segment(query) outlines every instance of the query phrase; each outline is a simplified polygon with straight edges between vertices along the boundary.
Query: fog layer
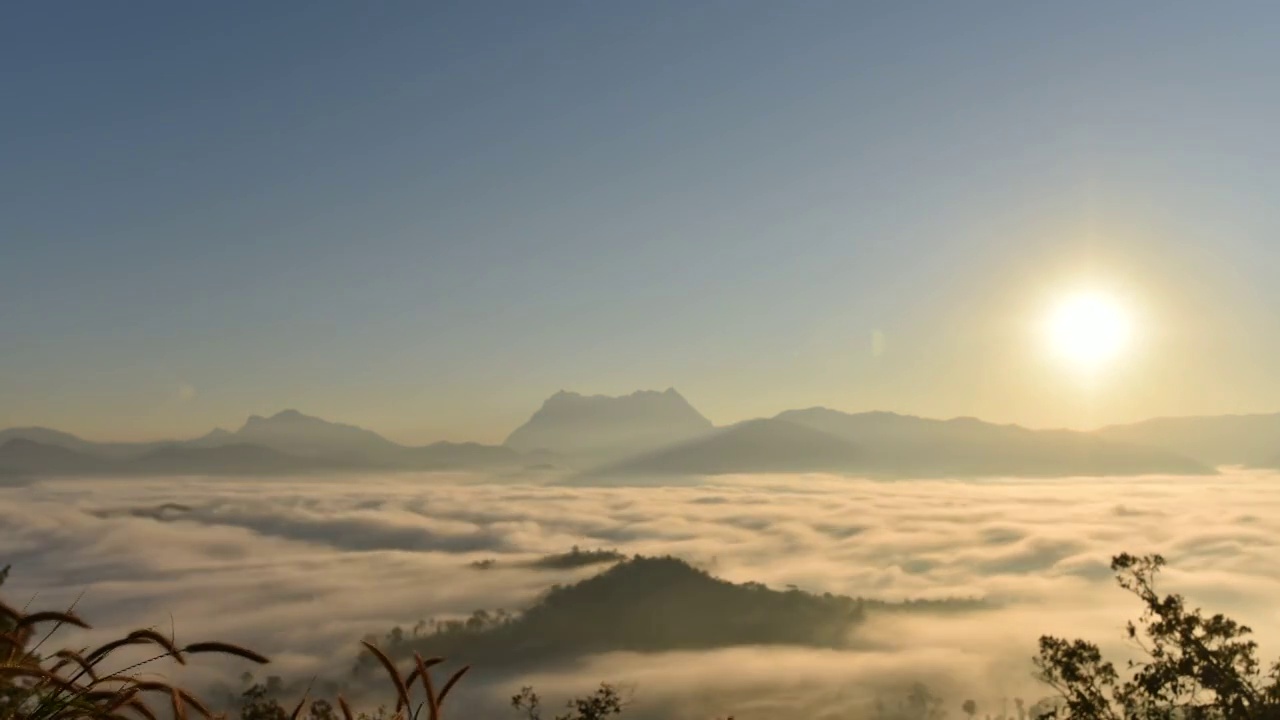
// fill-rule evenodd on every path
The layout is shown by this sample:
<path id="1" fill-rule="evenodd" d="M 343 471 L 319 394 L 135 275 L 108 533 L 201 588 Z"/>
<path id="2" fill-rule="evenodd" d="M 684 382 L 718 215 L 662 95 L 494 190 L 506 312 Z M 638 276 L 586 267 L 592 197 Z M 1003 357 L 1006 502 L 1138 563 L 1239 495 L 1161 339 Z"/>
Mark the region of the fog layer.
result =
<path id="1" fill-rule="evenodd" d="M 886 599 L 963 596 L 989 599 L 994 610 L 957 616 L 873 615 L 859 632 L 860 651 L 741 647 L 705 652 L 600 655 L 514 677 L 498 677 L 476 667 L 466 697 L 473 702 L 507 696 L 529 681 L 553 697 L 588 691 L 600 681 L 621 682 L 634 692 L 636 716 L 678 706 L 682 717 L 765 717 L 781 703 L 817 716 L 824 709 L 860 707 L 910 681 L 925 680 L 957 708 L 963 699 L 1043 694 L 1028 678 L 1036 639 L 1042 632 L 1087 637 L 1119 652 L 1123 621 L 1136 615 L 1137 604 L 1115 587 L 1107 567 L 1111 554 L 1161 552 L 1171 561 L 1163 584 L 1212 609 L 1227 611 L 1256 629 L 1265 657 L 1277 654 L 1277 611 L 1269 601 L 1280 588 L 1280 477 L 1273 473 L 1230 472 L 1207 478 L 877 482 L 821 475 L 723 476 L 684 486 L 590 488 L 491 482 L 478 476 L 432 474 L 335 478 L 52 480 L 0 489 L 0 563 L 15 566 L 5 598 L 46 609 L 79 600 L 79 611 L 97 627 L 84 642 L 140 626 L 173 627 L 180 641 L 215 639 L 244 643 L 274 658 L 269 672 L 287 677 L 342 676 L 350 669 L 360 637 L 424 619 L 462 616 L 478 608 L 520 610 L 550 586 L 598 573 L 599 567 L 545 568 L 533 561 L 575 546 L 614 548 L 626 554 L 674 554 L 731 581 Z M 192 684 L 233 676 L 245 668 L 216 666 L 190 672 Z M 495 558 L 493 570 L 477 571 L 471 563 Z"/>

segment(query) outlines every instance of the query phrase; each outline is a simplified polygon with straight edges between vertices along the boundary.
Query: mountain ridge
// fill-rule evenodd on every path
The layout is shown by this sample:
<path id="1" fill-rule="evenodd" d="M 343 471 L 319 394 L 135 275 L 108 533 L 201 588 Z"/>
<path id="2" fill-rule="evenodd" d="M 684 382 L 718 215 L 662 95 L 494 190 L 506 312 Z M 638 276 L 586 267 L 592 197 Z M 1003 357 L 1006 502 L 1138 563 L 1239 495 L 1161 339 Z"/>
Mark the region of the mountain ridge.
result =
<path id="1" fill-rule="evenodd" d="M 1174 448 L 1203 462 L 1215 465 L 1238 465 L 1258 467 L 1280 467 L 1280 412 L 1198 416 L 1168 416 L 1152 418 L 1133 423 L 1106 426 L 1095 431 L 1100 437 L 1168 449 Z"/>
<path id="2" fill-rule="evenodd" d="M 522 466 L 526 457 L 507 448 L 476 443 L 439 442 L 421 446 L 402 446 L 372 431 L 353 425 L 334 423 L 290 408 L 270 416 L 251 415 L 235 433 L 218 427 L 194 439 L 135 443 L 99 443 L 47 428 L 16 428 L 0 431 L 0 442 L 20 440 L 42 446 L 39 450 L 22 446 L 0 453 L 0 472 L 38 474 L 116 474 L 126 472 L 156 472 L 162 467 L 171 472 L 268 474 L 333 470 L 416 470 L 491 469 Z M 546 463 L 549 458 L 542 454 L 530 457 L 530 462 Z M 48 448 L 57 448 L 76 454 L 60 456 Z M 36 457 L 46 457 L 50 461 L 41 466 Z"/>
<path id="3" fill-rule="evenodd" d="M 24 438 L 12 438 L 0 446 L 0 475 L 107 476 L 152 475 L 262 475 L 327 471 L 341 469 L 330 463 L 318 463 L 310 459 L 293 457 L 265 447 L 241 443 L 204 448 L 177 444 L 168 444 L 148 451 L 134 457 L 124 458 L 88 454 L 74 449 L 44 444 Z"/>
<path id="4" fill-rule="evenodd" d="M 526 422 L 511 432 L 502 445 L 523 452 L 543 450 L 589 462 L 600 462 L 687 440 L 713 430 L 715 426 L 672 387 L 663 391 L 639 390 L 625 396 L 587 395 L 561 390 L 548 397 Z"/>
<path id="5" fill-rule="evenodd" d="M 706 475 L 759 472 L 806 472 L 851 470 L 859 465 L 861 453 L 856 445 L 824 432 L 776 418 L 761 418 L 744 421 L 724 428 L 718 428 L 710 435 L 652 451 L 594 471 L 587 474 L 622 475 L 655 474 Z"/>
<path id="6" fill-rule="evenodd" d="M 987 477 L 1006 476 L 1051 477 L 1161 474 L 1208 475 L 1217 473 L 1212 467 L 1164 450 L 1108 441 L 1086 433 L 1067 430 L 1034 430 L 1014 425 L 998 425 L 968 417 L 939 420 L 879 411 L 851 414 L 820 407 L 782 412 L 772 418 L 741 422 L 708 436 L 602 466 L 583 476 L 686 475 L 762 472 L 842 472 L 878 477 Z"/>
<path id="7" fill-rule="evenodd" d="M 9 471 L 40 472 L 39 458 L 47 459 L 49 473 L 95 465 L 85 458 L 120 462 L 136 460 L 165 448 L 210 449 L 234 445 L 260 446 L 289 457 L 287 462 L 257 453 L 264 467 L 334 467 L 376 470 L 512 469 L 635 471 L 644 465 L 674 474 L 681 462 L 718 472 L 825 470 L 896 476 L 974 476 L 1016 474 L 1044 475 L 1157 473 L 1206 474 L 1223 465 L 1280 468 L 1280 412 L 1209 416 L 1170 416 L 1092 430 L 1036 429 L 1016 424 L 998 424 L 967 416 L 939 419 L 880 410 L 850 413 L 819 405 L 783 411 L 769 418 L 754 418 L 717 428 L 675 389 L 663 390 L 639 390 L 623 396 L 589 395 L 562 389 L 547 397 L 526 423 L 514 429 L 502 445 L 442 441 L 416 446 L 399 444 L 363 427 L 330 421 L 289 408 L 270 415 L 250 415 L 236 431 L 217 428 L 193 439 L 130 443 L 90 441 L 53 428 L 30 426 L 0 429 L 0 447 L 15 438 L 74 451 L 86 457 L 77 458 L 31 447 L 9 448 Z M 211 455 L 188 454 L 194 468 Z M 165 450 L 160 457 L 175 457 L 173 450 Z"/>

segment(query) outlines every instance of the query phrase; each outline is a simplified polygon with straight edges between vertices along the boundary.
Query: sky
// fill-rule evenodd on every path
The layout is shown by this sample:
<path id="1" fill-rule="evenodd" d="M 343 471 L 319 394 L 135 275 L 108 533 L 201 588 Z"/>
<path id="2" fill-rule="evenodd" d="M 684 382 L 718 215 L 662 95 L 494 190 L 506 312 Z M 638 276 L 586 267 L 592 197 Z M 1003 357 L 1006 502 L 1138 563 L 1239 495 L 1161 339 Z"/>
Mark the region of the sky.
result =
<path id="1" fill-rule="evenodd" d="M 1170 414 L 1280 411 L 1280 210 L 1280 83 L 1280 6 L 1262 2 L 893 3 L 735 2 L 553 3 L 21 3 L 0 12 L 0 425 L 51 425 L 97 439 L 184 437 L 287 408 L 370 427 L 400 441 L 500 440 L 557 389 L 612 394 L 674 386 L 717 424 L 813 405 L 1080 428 Z M 1048 358 L 1036 325 L 1056 300 L 1081 288 L 1102 288 L 1133 317 L 1132 347 L 1087 382 Z"/>

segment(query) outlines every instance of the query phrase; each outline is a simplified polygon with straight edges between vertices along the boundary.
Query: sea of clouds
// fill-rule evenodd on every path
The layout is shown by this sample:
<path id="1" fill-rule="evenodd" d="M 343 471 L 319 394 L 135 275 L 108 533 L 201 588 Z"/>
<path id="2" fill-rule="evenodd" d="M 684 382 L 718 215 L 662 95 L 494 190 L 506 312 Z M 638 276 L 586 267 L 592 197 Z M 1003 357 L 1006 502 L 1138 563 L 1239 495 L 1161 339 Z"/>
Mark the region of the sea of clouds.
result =
<path id="1" fill-rule="evenodd" d="M 587 577 L 601 568 L 552 571 L 520 567 L 525 562 L 575 546 L 680 556 L 728 580 L 884 599 L 978 597 L 992 601 L 994 609 L 971 614 L 873 616 L 860 632 L 858 652 L 789 648 L 729 648 L 706 652 L 601 655 L 515 677 L 495 677 L 476 667 L 459 702 L 496 703 L 529 683 L 554 701 L 592 690 L 601 680 L 621 684 L 634 700 L 634 717 L 857 717 L 877 693 L 889 698 L 917 679 L 946 697 L 953 716 L 967 696 L 995 711 L 1002 697 L 1047 695 L 1030 677 L 1037 638 L 1045 633 L 1088 638 L 1124 658 L 1123 625 L 1139 613 L 1135 600 L 1117 588 L 1107 565 L 1113 554 L 1160 552 L 1169 560 L 1160 589 L 1185 593 L 1193 601 L 1252 625 L 1267 657 L 1280 656 L 1280 611 L 1271 600 L 1280 593 L 1280 474 L 1229 470 L 1219 477 L 969 481 L 876 481 L 821 475 L 715 477 L 677 485 L 569 486 L 528 479 L 435 474 L 313 478 L 151 478 L 135 480 L 49 480 L 0 488 L 0 563 L 14 566 L 3 593 L 8 602 L 48 609 L 72 603 L 96 629 L 62 643 L 89 644 L 144 625 L 175 633 L 180 642 L 213 639 L 242 643 L 272 657 L 269 673 L 290 677 L 345 676 L 364 636 L 432 617 L 463 616 L 476 609 L 523 609 L 552 584 Z M 174 678 L 194 685 L 236 677 L 244 665 L 204 662 Z M 470 562 L 496 558 L 498 570 L 476 571 Z"/>

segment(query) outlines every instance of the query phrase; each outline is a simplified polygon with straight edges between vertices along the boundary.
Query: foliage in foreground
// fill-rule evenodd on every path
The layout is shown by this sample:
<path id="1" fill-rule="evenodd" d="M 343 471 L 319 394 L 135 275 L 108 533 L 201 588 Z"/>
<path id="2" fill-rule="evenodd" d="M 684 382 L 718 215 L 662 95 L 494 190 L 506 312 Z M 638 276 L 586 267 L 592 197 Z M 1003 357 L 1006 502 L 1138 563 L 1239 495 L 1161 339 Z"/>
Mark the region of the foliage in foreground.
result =
<path id="1" fill-rule="evenodd" d="M 1189 609 L 1182 595 L 1157 593 L 1155 579 L 1165 562 L 1160 555 L 1138 557 L 1123 553 L 1113 559 L 1111 566 L 1121 586 L 1141 599 L 1144 610 L 1137 624 L 1127 623 L 1127 638 L 1140 648 L 1145 659 L 1127 662 L 1128 678 L 1123 680 L 1113 664 L 1104 660 L 1097 645 L 1081 640 L 1069 641 L 1049 636 L 1041 637 L 1036 665 L 1039 678 L 1059 692 L 1063 706 L 1047 717 L 1082 720 L 1280 720 L 1280 662 L 1274 663 L 1264 672 L 1256 654 L 1257 644 L 1248 638 L 1252 630 L 1220 614 L 1206 617 L 1199 608 Z"/>
<path id="2" fill-rule="evenodd" d="M 167 660 L 184 666 L 190 656 L 211 653 L 237 657 L 263 665 L 270 660 L 248 649 L 226 643 L 207 642 L 178 646 L 174 640 L 152 629 L 139 629 L 90 651 L 64 649 L 45 655 L 40 652 L 56 631 L 66 625 L 90 629 L 73 611 L 27 613 L 0 602 L 0 720 L 157 720 L 162 714 L 146 700 L 151 694 L 161 696 L 175 720 L 185 720 L 191 710 L 209 720 L 224 720 L 227 714 L 216 712 L 190 691 L 160 680 L 149 679 L 143 672 L 155 663 Z M 290 712 L 271 695 L 280 688 L 280 679 L 272 677 L 266 685 L 254 683 L 241 695 L 238 710 L 239 720 L 441 720 L 444 701 L 471 667 L 463 666 L 437 687 L 430 669 L 444 661 L 440 658 L 425 659 L 417 653 L 408 672 L 401 672 L 387 655 L 375 645 L 365 641 L 364 646 L 388 677 L 395 709 L 380 707 L 373 713 L 355 713 L 341 694 L 336 706 L 324 699 L 311 700 L 306 692 Z M 604 683 L 594 694 L 568 702 L 569 713 L 555 716 L 554 720 L 601 720 L 621 712 L 624 704 L 616 689 Z M 156 646 L 157 655 L 109 672 L 105 666 L 119 649 L 142 645 Z M 528 687 L 512 703 L 531 720 L 542 720 L 539 697 Z M 0 586 L 7 577 L 9 567 L 0 568 Z M 53 628 L 39 636 L 36 629 L 49 624 Z"/>
<path id="3" fill-rule="evenodd" d="M 185 689 L 142 675 L 143 668 L 164 659 L 185 665 L 190 656 L 210 653 L 235 656 L 257 663 L 267 663 L 267 659 L 245 648 L 218 642 L 207 642 L 178 646 L 174 640 L 151 629 L 140 629 L 93 649 L 64 649 L 42 656 L 42 649 L 55 631 L 67 625 L 86 629 L 90 627 L 72 611 L 24 613 L 0 601 L 0 720 L 127 720 L 133 717 L 155 720 L 156 714 L 146 698 L 157 695 L 172 708 L 174 718 L 185 719 L 189 709 L 211 719 L 214 715 L 202 701 Z M 107 670 L 107 663 L 117 650 L 133 646 L 154 646 L 158 653 L 149 659 L 114 670 Z M 0 570 L 0 583 L 8 576 L 8 566 Z M 37 634 L 38 627 L 53 626 L 44 635 Z"/>

